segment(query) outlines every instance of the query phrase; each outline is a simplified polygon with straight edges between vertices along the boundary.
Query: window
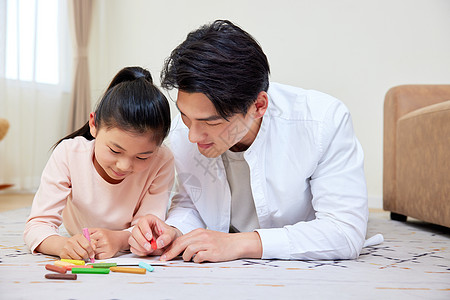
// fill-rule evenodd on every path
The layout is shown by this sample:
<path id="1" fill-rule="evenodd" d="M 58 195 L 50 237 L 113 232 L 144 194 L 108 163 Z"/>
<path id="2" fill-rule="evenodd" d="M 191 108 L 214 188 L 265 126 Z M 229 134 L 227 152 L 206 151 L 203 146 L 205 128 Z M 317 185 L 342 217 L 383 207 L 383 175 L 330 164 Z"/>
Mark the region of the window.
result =
<path id="1" fill-rule="evenodd" d="M 5 67 L 4 76 L 9 79 L 56 85 L 60 83 L 59 34 L 58 30 L 59 0 L 6 0 L 6 12 Z"/>

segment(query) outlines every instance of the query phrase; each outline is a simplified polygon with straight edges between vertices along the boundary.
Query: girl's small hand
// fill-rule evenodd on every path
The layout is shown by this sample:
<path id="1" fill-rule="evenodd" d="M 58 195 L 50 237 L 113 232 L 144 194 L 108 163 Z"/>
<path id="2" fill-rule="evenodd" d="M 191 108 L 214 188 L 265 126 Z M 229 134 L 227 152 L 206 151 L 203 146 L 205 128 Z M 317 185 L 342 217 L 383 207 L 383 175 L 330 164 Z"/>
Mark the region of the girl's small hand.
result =
<path id="1" fill-rule="evenodd" d="M 83 260 L 87 260 L 95 255 L 95 246 L 91 246 L 91 243 L 81 234 L 77 234 L 65 240 L 60 251 L 59 255 L 61 258 L 72 259 Z"/>
<path id="2" fill-rule="evenodd" d="M 135 254 L 140 256 L 153 255 L 158 255 L 162 254 L 163 250 L 173 242 L 177 237 L 182 235 L 180 231 L 175 228 L 170 226 L 154 215 L 149 214 L 141 218 L 132 230 L 132 234 L 129 239 L 130 251 Z M 153 245 L 151 244 L 153 239 Z"/>
<path id="3" fill-rule="evenodd" d="M 120 251 L 124 250 L 128 250 L 128 239 L 131 233 L 127 231 L 114 231 L 102 228 L 89 228 L 91 240 L 94 244 L 96 248 L 96 259 L 106 259 L 112 257 Z"/>

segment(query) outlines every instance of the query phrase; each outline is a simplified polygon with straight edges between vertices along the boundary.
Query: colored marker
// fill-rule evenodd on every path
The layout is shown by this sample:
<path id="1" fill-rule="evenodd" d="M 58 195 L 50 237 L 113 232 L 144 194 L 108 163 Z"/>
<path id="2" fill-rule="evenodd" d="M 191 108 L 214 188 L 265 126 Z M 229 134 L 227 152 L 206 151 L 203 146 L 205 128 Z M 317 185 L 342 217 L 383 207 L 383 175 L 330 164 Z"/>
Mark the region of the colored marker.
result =
<path id="1" fill-rule="evenodd" d="M 111 269 L 105 268 L 77 268 L 75 267 L 71 269 L 72 274 L 82 274 L 80 273 L 87 274 L 109 274 L 110 270 Z"/>
<path id="2" fill-rule="evenodd" d="M 156 239 L 152 238 L 151 243 L 151 247 L 154 251 L 155 250 L 157 249 L 157 245 L 155 240 Z"/>
<path id="3" fill-rule="evenodd" d="M 140 274 L 144 274 L 146 273 L 146 269 L 142 268 L 123 267 L 110 267 L 110 270 L 114 272 L 131 273 Z"/>
<path id="4" fill-rule="evenodd" d="M 46 273 L 45 278 L 50 279 L 60 279 L 71 280 L 75 280 L 77 279 L 77 275 L 75 274 L 64 274 L 50 273 L 52 274 L 47 274 Z"/>
<path id="5" fill-rule="evenodd" d="M 149 271 L 149 272 L 153 272 L 154 271 L 154 267 L 151 265 L 144 262 L 139 262 L 139 267 L 142 268 L 143 268 Z"/>
<path id="6" fill-rule="evenodd" d="M 45 268 L 48 270 L 56 272 L 63 274 L 67 272 L 67 269 L 64 267 L 59 266 L 55 265 L 47 264 L 46 263 Z"/>
<path id="7" fill-rule="evenodd" d="M 85 261 L 84 260 L 80 260 L 66 259 L 61 259 L 61 261 L 76 265 L 85 265 Z"/>
<path id="8" fill-rule="evenodd" d="M 89 230 L 88 232 L 88 228 L 83 228 L 83 234 L 86 239 L 90 242 L 91 242 Z M 94 263 L 95 261 L 95 259 L 94 258 L 90 258 L 91 263 Z"/>

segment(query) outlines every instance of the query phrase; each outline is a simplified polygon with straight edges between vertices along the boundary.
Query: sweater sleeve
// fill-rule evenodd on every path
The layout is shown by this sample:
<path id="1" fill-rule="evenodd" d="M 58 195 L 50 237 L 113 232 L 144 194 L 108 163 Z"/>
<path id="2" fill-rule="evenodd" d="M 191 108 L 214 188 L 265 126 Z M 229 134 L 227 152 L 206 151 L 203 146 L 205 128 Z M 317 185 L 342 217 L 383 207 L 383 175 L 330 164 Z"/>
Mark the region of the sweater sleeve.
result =
<path id="1" fill-rule="evenodd" d="M 66 153 L 64 149 L 65 144 L 61 143 L 54 150 L 42 173 L 40 185 L 33 201 L 30 215 L 26 223 L 23 235 L 24 241 L 33 254 L 37 246 L 45 239 L 50 236 L 59 234 L 59 227 L 62 223 L 62 211 L 66 204 L 67 198 L 71 193 L 71 186 L 70 175 Z"/>

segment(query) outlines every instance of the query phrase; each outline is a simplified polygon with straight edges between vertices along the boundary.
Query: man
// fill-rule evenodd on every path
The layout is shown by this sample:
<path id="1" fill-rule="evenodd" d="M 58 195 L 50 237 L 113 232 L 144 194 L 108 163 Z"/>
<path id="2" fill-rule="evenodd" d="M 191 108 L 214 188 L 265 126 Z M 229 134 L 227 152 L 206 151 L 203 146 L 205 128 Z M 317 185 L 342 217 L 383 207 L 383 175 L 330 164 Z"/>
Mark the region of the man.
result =
<path id="1" fill-rule="evenodd" d="M 320 259 L 350 259 L 357 258 L 364 244 L 368 217 L 367 194 L 363 168 L 363 151 L 353 131 L 350 113 L 339 100 L 322 93 L 269 82 L 269 63 L 259 44 L 246 32 L 229 21 L 218 20 L 190 33 L 166 61 L 161 77 L 163 88 L 178 88 L 177 106 L 181 114 L 174 120 L 170 139 L 178 176 L 177 194 L 173 198 L 166 223 L 150 215 L 140 220 L 129 240 L 132 252 L 139 255 L 162 254 L 161 260 L 169 260 L 181 254 L 186 261 L 223 261 L 246 258 L 315 260 Z M 157 251 L 150 247 L 150 240 L 156 239 Z"/>

